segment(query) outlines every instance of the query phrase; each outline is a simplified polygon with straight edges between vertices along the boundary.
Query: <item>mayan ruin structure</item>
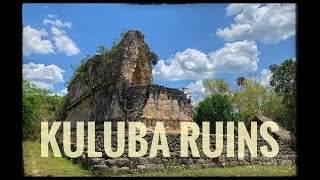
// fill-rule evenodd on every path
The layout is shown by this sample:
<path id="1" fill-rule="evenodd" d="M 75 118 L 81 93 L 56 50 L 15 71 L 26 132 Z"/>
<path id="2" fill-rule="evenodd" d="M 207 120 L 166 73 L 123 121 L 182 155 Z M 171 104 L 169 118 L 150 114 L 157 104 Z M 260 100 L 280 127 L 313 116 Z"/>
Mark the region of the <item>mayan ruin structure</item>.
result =
<path id="1" fill-rule="evenodd" d="M 95 121 L 98 125 L 99 122 L 110 121 L 114 122 L 123 121 L 127 122 L 134 121 L 141 121 L 148 127 L 153 128 L 157 121 L 162 121 L 167 129 L 179 129 L 180 121 L 192 121 L 192 112 L 190 102 L 185 93 L 180 90 L 152 84 L 152 69 L 150 51 L 149 47 L 144 41 L 144 35 L 136 30 L 130 30 L 124 36 L 120 42 L 108 52 L 104 54 L 94 56 L 87 61 L 84 68 L 84 73 L 77 75 L 70 83 L 68 87 L 68 105 L 66 109 L 66 116 L 62 119 L 73 122 L 80 121 Z"/>
<path id="2" fill-rule="evenodd" d="M 238 147 L 238 136 L 236 132 L 234 138 L 234 157 L 227 157 L 227 145 L 226 143 L 227 135 L 223 135 L 223 148 L 222 153 L 218 157 L 212 158 L 205 155 L 202 146 L 202 132 L 196 141 L 196 145 L 199 149 L 200 157 L 192 157 L 191 152 L 188 152 L 188 157 L 181 157 L 181 134 L 174 131 L 180 129 L 180 122 L 187 121 L 192 121 L 192 109 L 189 100 L 184 92 L 180 90 L 152 84 L 152 71 L 150 51 L 148 46 L 144 41 L 144 37 L 138 30 L 130 30 L 124 36 L 121 41 L 106 53 L 93 56 L 85 62 L 82 73 L 77 74 L 69 84 L 67 96 L 68 100 L 65 116 L 61 120 L 75 122 L 82 121 L 94 121 L 97 129 L 102 128 L 105 121 L 109 121 L 113 122 L 112 127 L 116 127 L 116 123 L 120 121 L 130 122 L 135 121 L 143 122 L 150 130 L 154 127 L 157 121 L 163 122 L 167 132 L 166 135 L 168 142 L 170 157 L 165 157 L 158 151 L 156 157 L 149 157 L 152 141 L 154 134 L 151 130 L 143 137 L 147 142 L 147 153 L 141 157 L 130 157 L 128 153 L 128 144 L 125 145 L 124 152 L 121 156 L 116 158 L 110 157 L 105 153 L 104 138 L 103 131 L 95 131 L 95 150 L 102 153 L 102 157 L 88 157 L 88 147 L 85 146 L 84 151 L 79 157 L 75 158 L 76 162 L 95 171 L 128 172 L 156 170 L 182 168 L 193 169 L 219 167 L 227 167 L 247 165 L 293 165 L 297 163 L 296 161 L 297 154 L 295 150 L 290 147 L 293 141 L 289 132 L 282 128 L 280 132 L 272 134 L 279 145 L 279 152 L 277 156 L 272 158 L 264 157 L 259 149 L 257 152 L 257 157 L 253 157 L 250 153 L 248 146 L 245 145 L 244 158 L 237 157 Z M 115 151 L 118 145 L 117 140 L 116 129 L 113 129 L 111 139 L 112 150 Z M 250 121 L 256 121 L 259 125 L 264 122 L 271 120 L 263 116 L 258 115 L 253 117 Z M 258 147 L 265 146 L 270 150 L 271 146 L 262 138 L 258 135 L 257 142 Z M 210 148 L 214 149 L 216 146 L 216 134 L 210 134 Z M 60 149 L 63 149 L 63 140 L 61 132 L 58 136 L 58 144 Z M 76 133 L 72 131 L 71 136 L 72 142 L 75 142 Z M 71 143 L 71 148 L 73 152 L 77 147 L 77 143 Z M 85 132 L 84 141 L 88 142 L 88 132 Z M 125 142 L 128 142 L 128 132 L 125 132 Z M 246 128 L 250 131 L 251 127 L 247 124 Z M 76 122 L 71 125 L 75 126 Z"/>

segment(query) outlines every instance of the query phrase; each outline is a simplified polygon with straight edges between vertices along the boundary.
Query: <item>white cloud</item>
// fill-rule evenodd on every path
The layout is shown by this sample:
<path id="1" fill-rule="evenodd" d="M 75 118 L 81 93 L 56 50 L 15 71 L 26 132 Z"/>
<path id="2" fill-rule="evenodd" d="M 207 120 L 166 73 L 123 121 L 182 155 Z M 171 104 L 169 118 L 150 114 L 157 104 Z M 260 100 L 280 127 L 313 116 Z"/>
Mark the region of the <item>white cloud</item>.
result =
<path id="1" fill-rule="evenodd" d="M 54 40 L 55 46 L 60 50 L 58 51 L 64 53 L 68 56 L 76 55 L 76 54 L 80 53 L 80 49 L 77 47 L 76 43 L 67 36 L 65 35 L 65 31 L 59 29 L 53 26 L 51 29 L 51 32 L 54 36 Z"/>
<path id="2" fill-rule="evenodd" d="M 58 15 L 48 14 L 48 18 L 44 19 L 43 22 L 44 25 L 52 25 L 51 30 L 52 35 L 53 33 L 53 38 L 54 44 L 49 40 L 44 39 L 43 37 L 47 37 L 48 35 L 47 31 L 43 29 L 41 30 L 37 30 L 30 27 L 29 25 L 23 28 L 23 54 L 27 56 L 33 53 L 43 54 L 54 53 L 54 47 L 56 47 L 60 53 L 64 53 L 68 56 L 76 55 L 76 54 L 80 53 L 80 49 L 77 46 L 75 42 L 67 36 L 65 31 L 59 29 L 56 27 L 66 27 L 71 28 L 72 24 L 73 23 L 65 21 L 63 23 L 60 19 L 56 19 Z"/>
<path id="3" fill-rule="evenodd" d="M 295 4 L 281 4 L 272 3 L 263 6 L 259 4 L 230 4 L 226 9 L 227 15 L 235 15 L 235 23 L 228 27 L 223 29 L 219 28 L 216 33 L 220 37 L 227 41 L 232 42 L 240 40 L 258 40 L 265 43 L 276 43 L 289 37 L 295 35 L 296 17 L 296 8 Z"/>
<path id="4" fill-rule="evenodd" d="M 48 14 L 49 19 L 44 19 L 43 22 L 44 25 L 48 25 L 48 24 L 58 27 L 66 27 L 70 28 L 72 27 L 72 23 L 67 21 L 62 22 L 62 21 L 58 19 L 54 19 L 58 16 L 56 15 Z"/>
<path id="5" fill-rule="evenodd" d="M 201 80 L 196 81 L 195 83 L 191 82 L 190 84 L 185 87 L 189 89 L 187 90 L 190 94 L 192 103 L 192 105 L 198 104 L 197 103 L 202 100 L 203 97 L 207 95 L 205 89 L 203 85 L 203 81 Z"/>
<path id="6" fill-rule="evenodd" d="M 38 30 L 33 28 L 29 25 L 23 28 L 23 55 L 25 55 L 27 56 L 33 53 L 40 54 L 45 54 L 54 53 L 53 46 L 53 45 L 50 40 L 43 39 L 43 37 L 49 36 L 46 30 L 42 29 L 43 30 Z"/>
<path id="7" fill-rule="evenodd" d="M 57 95 L 62 96 L 66 95 L 68 92 L 67 88 L 62 88 L 64 89 L 60 90 L 59 94 L 58 92 Z"/>
<path id="8" fill-rule="evenodd" d="M 154 76 L 160 79 L 171 81 L 191 79 L 195 79 L 197 80 L 209 77 L 212 75 L 212 68 L 209 60 L 206 54 L 194 49 L 187 49 L 182 52 L 177 52 L 175 56 L 171 58 L 166 61 L 168 65 L 166 65 L 164 60 L 160 60 L 155 67 L 152 72 Z"/>
<path id="9" fill-rule="evenodd" d="M 57 18 L 57 15 L 56 14 L 52 15 L 54 14 L 48 14 L 48 17 L 52 19 Z"/>
<path id="10" fill-rule="evenodd" d="M 264 69 L 263 69 L 260 74 L 260 79 L 259 77 L 260 83 L 261 85 L 267 87 L 271 86 L 270 85 L 270 82 L 272 74 L 270 70 Z"/>
<path id="11" fill-rule="evenodd" d="M 251 82 L 255 83 L 259 83 L 263 86 L 267 88 L 270 87 L 270 82 L 272 75 L 271 71 L 267 69 L 261 69 L 263 70 L 259 73 L 261 74 L 255 74 L 255 73 L 250 75 L 247 77 L 245 78 Z M 236 81 L 233 82 L 236 84 Z"/>
<path id="12" fill-rule="evenodd" d="M 257 62 L 259 61 L 258 55 L 259 55 L 256 44 L 254 41 L 250 41 L 244 40 L 246 41 L 241 41 L 233 43 L 226 43 L 225 46 L 213 52 L 209 53 L 209 55 L 211 62 L 214 66 L 214 71 L 217 73 L 231 73 L 235 74 L 240 73 L 251 72 L 256 71 L 258 66 Z"/>
<path id="13" fill-rule="evenodd" d="M 227 8 L 226 7 L 226 12 L 227 16 L 229 16 L 237 14 L 242 12 L 246 9 L 251 8 L 253 8 L 260 5 L 256 4 L 252 4 L 242 3 L 235 3 L 233 4 L 229 4 Z"/>
<path id="14" fill-rule="evenodd" d="M 36 64 L 32 62 L 31 62 L 27 64 L 23 64 L 23 71 L 22 69 L 24 79 L 28 80 L 36 85 L 40 88 L 42 88 L 52 90 L 53 88 L 53 84 L 64 82 L 63 77 L 64 70 L 53 64 L 46 66 L 43 64 Z"/>
<path id="15" fill-rule="evenodd" d="M 215 51 L 209 53 L 208 55 L 204 53 L 194 49 L 187 49 L 182 52 L 177 52 L 174 57 L 170 58 L 166 61 L 162 60 L 159 61 L 153 70 L 154 77 L 164 80 L 172 81 L 183 80 L 200 80 L 211 77 L 215 73 L 238 73 L 251 72 L 257 70 L 257 63 L 259 59 L 258 57 L 259 53 L 256 46 L 255 42 L 251 41 L 239 41 L 241 42 L 229 43 L 225 44 L 225 46 Z"/>
<path id="16" fill-rule="evenodd" d="M 59 29 L 55 27 L 52 27 L 51 29 L 51 33 L 54 35 L 59 36 L 65 34 L 65 31 Z"/>

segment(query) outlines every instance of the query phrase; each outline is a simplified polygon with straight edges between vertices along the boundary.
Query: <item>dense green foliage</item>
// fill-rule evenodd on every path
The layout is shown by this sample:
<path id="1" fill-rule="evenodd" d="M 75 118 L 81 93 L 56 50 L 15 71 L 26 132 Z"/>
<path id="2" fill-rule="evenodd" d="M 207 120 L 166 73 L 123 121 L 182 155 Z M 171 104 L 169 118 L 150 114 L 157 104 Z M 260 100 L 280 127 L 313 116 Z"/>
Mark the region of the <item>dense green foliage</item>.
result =
<path id="1" fill-rule="evenodd" d="M 80 65 L 78 65 L 74 66 L 70 65 L 72 69 L 74 72 L 72 76 L 69 81 L 67 81 L 65 82 L 65 86 L 68 87 L 70 83 L 74 81 L 74 79 L 76 79 L 78 77 L 82 79 L 86 79 L 87 78 L 86 75 L 86 64 L 90 57 L 88 54 L 87 56 L 80 61 Z"/>
<path id="2" fill-rule="evenodd" d="M 69 96 L 67 93 L 66 95 L 62 97 L 61 102 L 58 108 L 59 108 L 58 111 L 57 120 L 61 121 L 64 120 L 67 114 L 67 108 L 69 105 Z"/>
<path id="3" fill-rule="evenodd" d="M 203 85 L 208 93 L 213 94 L 211 93 L 225 94 L 227 93 L 229 89 L 229 85 L 223 80 L 225 79 L 220 78 L 218 79 L 206 79 L 203 81 Z"/>
<path id="4" fill-rule="evenodd" d="M 274 89 L 274 90 L 278 95 L 283 97 L 283 103 L 285 106 L 284 118 L 283 122 L 285 126 L 295 133 L 296 129 L 295 127 L 296 117 L 296 67 L 297 63 L 296 60 L 291 58 L 286 60 L 282 63 L 280 65 L 276 65 L 276 64 L 270 66 L 270 69 L 272 73 L 272 78 L 271 76 L 270 84 Z"/>
<path id="5" fill-rule="evenodd" d="M 153 52 L 150 53 L 151 57 L 151 62 L 154 66 L 155 65 L 158 63 L 159 58 L 157 54 Z"/>
<path id="6" fill-rule="evenodd" d="M 38 139 L 40 136 L 40 121 L 46 121 L 51 122 L 56 120 L 58 113 L 58 108 L 61 102 L 61 97 L 52 93 L 51 91 L 39 88 L 38 88 L 33 84 L 26 80 L 23 80 L 23 84 L 22 88 L 23 92 L 22 97 L 22 117 L 23 115 L 22 123 L 23 131 L 22 136 L 23 134 L 23 139 Z"/>
<path id="7" fill-rule="evenodd" d="M 239 77 L 236 81 L 237 86 L 241 86 L 239 87 L 242 88 L 246 79 L 247 78 L 242 77 Z"/>
<path id="8" fill-rule="evenodd" d="M 296 61 L 293 59 L 289 59 L 278 65 L 271 65 L 270 68 L 272 75 L 270 83 L 271 86 L 263 86 L 258 82 L 256 77 L 240 77 L 235 80 L 238 87 L 234 93 L 229 90 L 229 85 L 222 79 L 207 79 L 203 81 L 203 85 L 209 95 L 207 96 L 195 106 L 193 113 L 194 119 L 200 126 L 202 121 L 210 121 L 214 122 L 220 119 L 219 121 L 241 121 L 246 122 L 252 118 L 256 114 L 261 114 L 274 120 L 280 123 L 289 130 L 295 133 L 296 109 Z"/>
<path id="9" fill-rule="evenodd" d="M 233 107 L 231 102 L 227 96 L 216 93 L 214 93 L 207 97 L 196 106 L 195 105 L 194 112 L 194 120 L 201 128 L 203 120 L 204 121 L 209 121 L 210 125 L 211 133 L 215 133 L 215 123 L 216 121 L 220 121 L 224 122 L 224 130 L 226 127 L 227 121 L 233 120 Z"/>
<path id="10" fill-rule="evenodd" d="M 284 107 L 282 103 L 282 97 L 277 95 L 271 90 L 269 90 L 258 82 L 253 81 L 249 80 L 245 80 L 243 83 L 242 88 L 234 94 L 233 99 L 234 104 L 235 108 L 238 112 L 237 113 L 237 118 L 241 121 L 246 122 L 251 119 L 253 115 L 258 114 L 262 114 L 274 120 L 278 120 L 279 121 L 282 117 L 282 112 L 284 111 Z"/>
<path id="11" fill-rule="evenodd" d="M 98 87 L 98 84 L 95 78 L 89 76 L 86 72 L 86 65 L 89 59 L 91 58 L 90 55 L 87 55 L 86 57 L 81 60 L 79 65 L 73 66 L 71 64 L 71 67 L 74 72 L 72 76 L 69 81 L 66 81 L 65 86 L 68 87 L 70 83 L 74 81 L 77 77 L 78 78 L 83 82 L 90 87 L 91 91 L 93 92 L 97 91 Z M 98 48 L 96 51 L 98 54 L 95 56 L 100 59 L 105 59 L 106 57 L 106 53 L 112 53 L 116 51 L 117 50 L 117 46 L 119 43 L 118 39 L 119 40 L 121 41 L 124 37 L 128 30 L 124 29 L 121 31 L 120 38 L 121 39 L 114 38 L 111 49 L 107 48 L 103 45 L 98 46 Z M 110 58 L 105 60 L 108 63 L 112 63 L 113 61 L 114 60 Z"/>

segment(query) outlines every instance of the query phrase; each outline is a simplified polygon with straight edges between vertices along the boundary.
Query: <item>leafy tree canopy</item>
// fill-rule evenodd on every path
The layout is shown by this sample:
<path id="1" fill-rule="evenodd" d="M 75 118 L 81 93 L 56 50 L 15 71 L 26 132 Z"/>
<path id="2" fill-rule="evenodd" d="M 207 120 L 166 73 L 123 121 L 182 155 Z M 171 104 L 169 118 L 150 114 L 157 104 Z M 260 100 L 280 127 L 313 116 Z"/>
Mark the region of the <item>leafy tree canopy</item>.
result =
<path id="1" fill-rule="evenodd" d="M 218 121 L 222 121 L 224 124 L 224 129 L 226 129 L 226 127 L 227 121 L 232 121 L 233 119 L 233 107 L 231 102 L 227 96 L 215 93 L 217 94 L 208 95 L 205 99 L 195 106 L 194 111 L 194 120 L 201 128 L 203 120 L 204 121 L 209 121 L 210 125 L 211 133 L 215 133 L 215 122 Z"/>

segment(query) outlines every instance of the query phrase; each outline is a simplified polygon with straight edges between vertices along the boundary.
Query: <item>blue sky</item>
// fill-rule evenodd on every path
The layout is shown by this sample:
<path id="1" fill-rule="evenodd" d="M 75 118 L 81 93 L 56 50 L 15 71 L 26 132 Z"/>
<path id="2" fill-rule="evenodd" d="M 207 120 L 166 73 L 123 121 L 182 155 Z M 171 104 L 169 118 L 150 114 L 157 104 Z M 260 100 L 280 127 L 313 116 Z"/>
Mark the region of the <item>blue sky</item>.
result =
<path id="1" fill-rule="evenodd" d="M 296 20 L 295 4 L 197 4 L 175 5 L 141 5 L 119 4 L 23 4 L 22 20 L 23 26 L 23 78 L 27 79 L 42 88 L 47 88 L 55 93 L 62 94 L 66 93 L 64 82 L 68 80 L 74 72 L 69 65 L 78 65 L 87 54 L 94 55 L 99 45 L 103 45 L 110 48 L 114 39 L 120 37 L 120 32 L 124 29 L 139 29 L 145 36 L 145 41 L 153 51 L 159 55 L 160 61 L 153 69 L 154 83 L 176 88 L 186 87 L 190 90 L 193 101 L 197 102 L 205 93 L 201 82 L 206 78 L 223 78 L 232 85 L 237 77 L 241 76 L 256 75 L 263 85 L 267 86 L 270 76 L 269 65 L 274 64 L 279 64 L 286 59 L 296 57 Z"/>

